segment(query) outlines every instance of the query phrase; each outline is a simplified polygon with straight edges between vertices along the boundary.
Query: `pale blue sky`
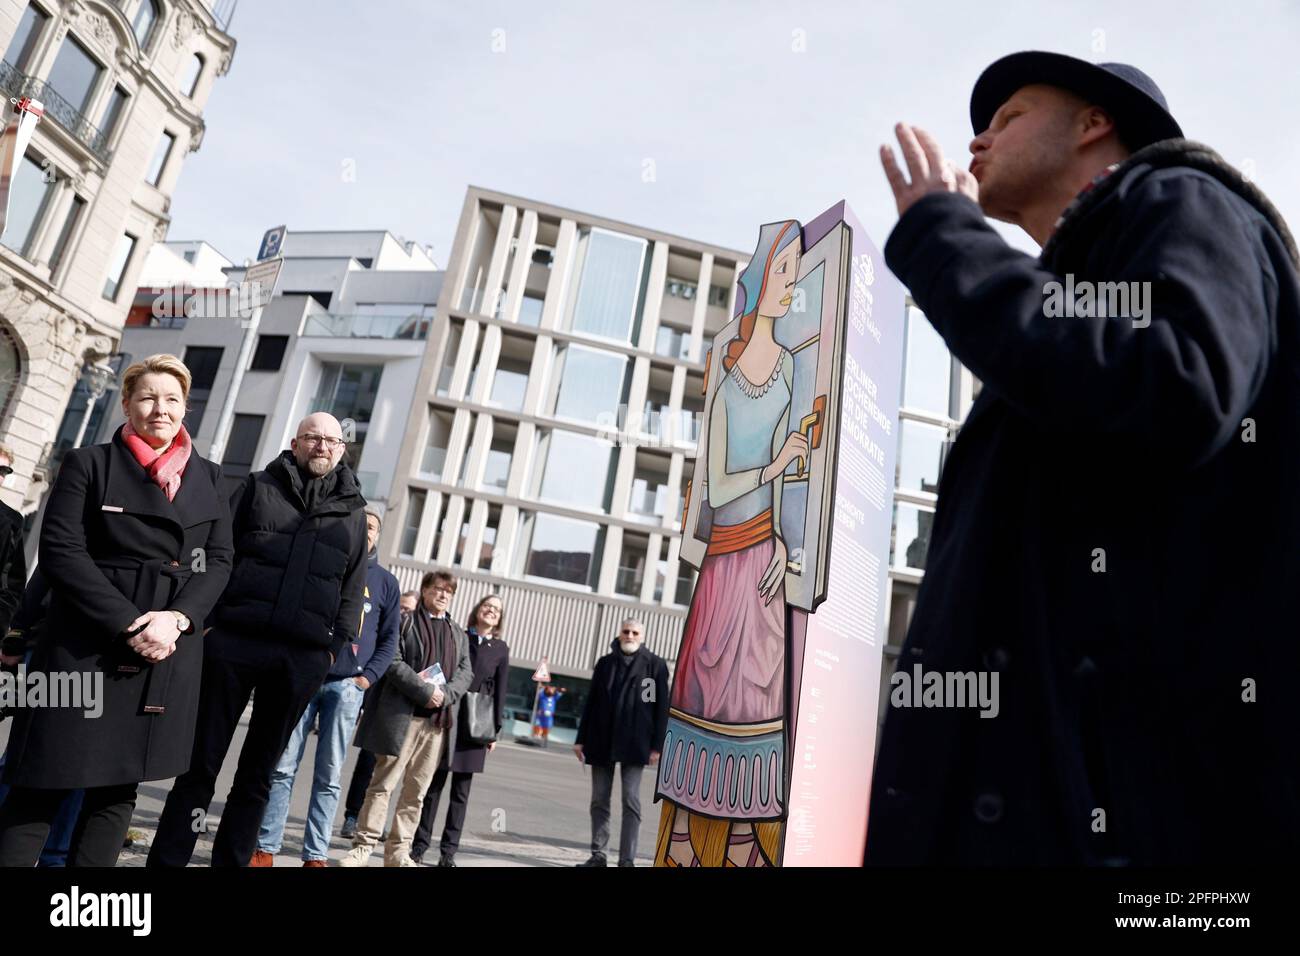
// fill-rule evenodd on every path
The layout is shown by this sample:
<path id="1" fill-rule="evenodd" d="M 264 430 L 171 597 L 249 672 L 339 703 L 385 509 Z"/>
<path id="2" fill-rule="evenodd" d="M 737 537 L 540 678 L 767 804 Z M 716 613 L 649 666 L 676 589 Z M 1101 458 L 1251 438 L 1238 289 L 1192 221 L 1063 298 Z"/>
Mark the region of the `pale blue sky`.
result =
<path id="1" fill-rule="evenodd" d="M 1008 51 L 1039 49 L 1135 64 L 1157 79 L 1188 136 L 1211 145 L 1237 166 L 1251 160 L 1255 179 L 1294 227 L 1300 222 L 1300 129 L 1295 102 L 1300 86 L 1300 4 L 1293 0 L 1045 2 L 1041 0 L 881 2 L 677 2 L 453 2 L 422 0 L 241 0 L 231 27 L 239 43 L 230 73 L 217 83 L 207 108 L 205 144 L 185 165 L 173 201 L 171 239 L 206 239 L 235 260 L 254 255 L 262 230 L 283 221 L 292 229 L 386 229 L 434 247 L 435 260 L 445 266 L 466 187 L 470 183 L 743 250 L 752 247 L 757 224 L 782 217 L 808 218 L 846 197 L 879 246 L 897 218 L 876 152 L 899 118 L 931 129 L 950 156 L 968 160 L 970 88 L 983 67 Z M 643 182 L 644 161 L 653 160 L 655 181 Z"/>

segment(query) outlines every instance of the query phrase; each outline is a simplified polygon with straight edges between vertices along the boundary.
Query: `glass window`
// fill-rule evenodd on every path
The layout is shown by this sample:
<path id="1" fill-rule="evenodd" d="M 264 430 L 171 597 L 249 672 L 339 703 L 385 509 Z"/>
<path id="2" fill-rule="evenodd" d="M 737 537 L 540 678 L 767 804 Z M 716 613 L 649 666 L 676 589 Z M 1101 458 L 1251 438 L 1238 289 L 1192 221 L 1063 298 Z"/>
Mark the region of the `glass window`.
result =
<path id="1" fill-rule="evenodd" d="M 908 307 L 907 335 L 902 404 L 906 407 L 945 416 L 949 415 L 949 404 L 951 369 L 951 358 L 945 343 L 919 309 Z"/>
<path id="2" fill-rule="evenodd" d="M 281 367 L 288 341 L 288 335 L 259 335 L 254 354 L 250 366 L 250 370 L 269 371 L 278 371 Z"/>
<path id="3" fill-rule="evenodd" d="M 190 59 L 187 71 L 181 83 L 181 89 L 187 97 L 193 97 L 204 65 L 204 60 L 202 56 L 196 53 Z"/>
<path id="4" fill-rule="evenodd" d="M 904 419 L 901 423 L 897 476 L 897 487 L 903 490 L 917 492 L 937 492 L 938 483 L 942 462 L 946 447 L 947 430 L 930 425 Z"/>
<path id="5" fill-rule="evenodd" d="M 933 511 L 904 503 L 894 505 L 894 525 L 891 546 L 891 565 L 897 568 L 924 569 L 934 515 Z"/>
<path id="6" fill-rule="evenodd" d="M 421 460 L 419 471 L 421 476 L 441 480 L 444 467 L 453 419 L 452 413 L 447 411 L 438 411 L 430 409 L 428 436 Z"/>
<path id="7" fill-rule="evenodd" d="M 527 369 L 510 368 L 501 363 L 493 376 L 491 393 L 487 404 L 514 411 L 520 411 L 523 407 L 528 384 Z"/>
<path id="8" fill-rule="evenodd" d="M 3 234 L 3 244 L 23 256 L 30 257 L 30 246 L 43 212 L 53 193 L 54 181 L 46 182 L 45 169 L 31 156 L 27 154 L 17 166 L 12 183 L 8 215 Z"/>
<path id="9" fill-rule="evenodd" d="M 453 322 L 449 330 L 443 358 L 443 364 L 439 371 L 439 375 L 436 387 L 436 396 L 448 396 L 463 330 L 463 325 L 458 322 Z"/>
<path id="10" fill-rule="evenodd" d="M 195 437 L 199 434 L 207 405 L 211 397 L 211 391 L 217 375 L 223 350 L 221 347 L 199 347 L 191 346 L 186 348 L 183 360 L 192 377 L 184 424 L 191 437 Z"/>
<path id="11" fill-rule="evenodd" d="M 155 0 L 141 0 L 141 2 L 132 25 L 133 31 L 142 50 L 147 47 L 152 29 L 158 18 L 159 12 Z"/>
<path id="12" fill-rule="evenodd" d="M 111 136 L 121 118 L 128 95 L 124 89 L 116 85 L 107 98 L 98 126 L 106 140 Z"/>
<path id="13" fill-rule="evenodd" d="M 81 215 L 86 205 L 86 200 L 78 196 L 74 196 L 71 204 L 62 226 L 51 254 L 50 267 L 52 274 L 58 267 L 66 251 Z"/>
<path id="14" fill-rule="evenodd" d="M 543 299 L 532 295 L 524 295 L 521 300 L 518 321 L 520 325 L 535 327 L 539 326 L 541 320 L 544 303 Z"/>
<path id="15" fill-rule="evenodd" d="M 344 459 L 351 468 L 358 470 L 383 372 L 383 365 L 331 363 L 322 363 L 321 387 L 312 403 L 311 411 L 326 411 L 341 421 L 349 418 L 354 424 L 354 434 L 350 437 Z"/>
<path id="16" fill-rule="evenodd" d="M 28 4 L 21 18 L 3 59 L 20 72 L 25 72 L 36 44 L 43 28 L 50 18 L 34 4 Z"/>
<path id="17" fill-rule="evenodd" d="M 233 419 L 229 436 L 221 463 L 221 483 L 222 493 L 228 498 L 252 470 L 254 458 L 266 417 L 261 415 L 236 414 Z"/>
<path id="18" fill-rule="evenodd" d="M 111 260 L 102 296 L 112 302 L 116 298 L 128 264 L 137 241 L 135 237 L 126 232 L 120 239 Z"/>
<path id="19" fill-rule="evenodd" d="M 642 265 L 647 244 L 645 240 L 599 230 L 592 230 L 585 236 L 586 246 L 580 282 L 574 306 L 571 326 L 574 331 L 626 342 L 630 340 L 636 308 L 642 282 Z"/>
<path id="20" fill-rule="evenodd" d="M 507 488 L 514 447 L 514 436 L 494 438 L 487 456 L 481 487 L 487 490 L 503 493 Z"/>
<path id="21" fill-rule="evenodd" d="M 689 358 L 691 343 L 691 337 L 688 331 L 681 330 L 662 324 L 657 328 L 655 350 L 656 354 L 665 357 L 680 359 L 685 359 Z"/>
<path id="22" fill-rule="evenodd" d="M 48 78 L 48 85 L 73 107 L 77 112 L 83 112 L 92 97 L 96 82 L 103 68 L 75 38 L 68 36 L 56 56 Z"/>
<path id="23" fill-rule="evenodd" d="M 484 528 L 481 550 L 477 568 L 481 570 L 490 570 L 500 519 L 500 506 L 492 506 L 489 510 L 487 522 Z"/>
<path id="24" fill-rule="evenodd" d="M 404 557 L 413 557 L 415 545 L 426 501 L 426 492 L 422 490 L 411 490 L 408 496 L 408 507 L 398 554 Z"/>
<path id="25" fill-rule="evenodd" d="M 176 137 L 169 132 L 164 131 L 160 140 L 156 147 L 149 169 L 146 180 L 150 185 L 157 186 L 162 176 L 168 158 L 175 143 Z"/>
<path id="26" fill-rule="evenodd" d="M 626 401 L 624 377 L 628 361 L 627 357 L 607 352 L 575 346 L 560 346 L 559 361 L 553 374 L 559 385 L 554 411 L 554 416 L 593 423 L 616 418 L 620 403 Z"/>
<path id="27" fill-rule="evenodd" d="M 625 533 L 614 587 L 615 593 L 639 599 L 645 574 L 649 539 L 642 535 Z"/>
<path id="28" fill-rule="evenodd" d="M 610 442 L 557 429 L 542 437 L 545 465 L 539 497 L 544 500 L 571 505 L 587 509 L 606 511 L 610 505 L 618 451 Z"/>
<path id="29" fill-rule="evenodd" d="M 711 285 L 709 290 L 708 305 L 718 307 L 724 307 L 728 304 L 729 296 L 729 289 L 724 286 Z"/>
<path id="30" fill-rule="evenodd" d="M 674 603 L 685 607 L 690 604 L 695 582 L 696 570 L 685 561 L 679 561 L 678 575 L 674 597 Z"/>
<path id="31" fill-rule="evenodd" d="M 528 576 L 563 582 L 592 590 L 597 580 L 600 561 L 598 549 L 603 541 L 603 530 L 595 523 L 575 520 L 543 513 L 525 513 L 525 531 L 529 533 L 525 564 L 523 570 Z"/>

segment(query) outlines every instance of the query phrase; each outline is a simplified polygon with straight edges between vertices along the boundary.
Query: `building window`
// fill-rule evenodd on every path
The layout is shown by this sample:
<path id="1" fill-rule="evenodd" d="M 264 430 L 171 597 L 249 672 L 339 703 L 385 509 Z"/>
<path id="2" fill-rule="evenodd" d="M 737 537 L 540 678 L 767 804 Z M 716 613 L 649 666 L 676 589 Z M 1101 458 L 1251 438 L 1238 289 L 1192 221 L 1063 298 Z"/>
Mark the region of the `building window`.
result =
<path id="1" fill-rule="evenodd" d="M 930 493 L 936 493 L 942 465 L 948 445 L 946 429 L 903 418 L 900 422 L 899 450 L 896 480 L 896 487 L 903 491 Z"/>
<path id="2" fill-rule="evenodd" d="M 103 292 L 103 298 L 112 301 L 116 299 L 129 262 L 133 251 L 137 242 L 137 238 L 128 233 L 124 233 L 120 239 L 111 261 Z"/>
<path id="3" fill-rule="evenodd" d="M 8 216 L 3 235 L 3 244 L 26 258 L 31 258 L 33 241 L 40 221 L 55 189 L 53 176 L 47 182 L 46 169 L 29 154 L 18 165 L 12 182 Z"/>
<path id="4" fill-rule="evenodd" d="M 594 228 L 580 238 L 579 243 L 583 247 L 581 277 L 573 309 L 571 327 L 573 331 L 622 342 L 630 342 L 642 283 L 642 275 L 647 241 Z"/>
<path id="5" fill-rule="evenodd" d="M 86 200 L 79 196 L 74 196 L 53 248 L 50 260 L 50 269 L 52 274 L 57 270 L 65 254 L 86 204 Z"/>
<path id="6" fill-rule="evenodd" d="M 488 404 L 497 407 L 516 412 L 522 410 L 528 386 L 528 366 L 521 363 L 501 360 L 493 376 L 491 394 L 488 399 Z"/>
<path id="7" fill-rule="evenodd" d="M 639 599 L 645 574 L 649 540 L 646 536 L 625 532 L 614 587 L 615 593 L 628 597 Z"/>
<path id="8" fill-rule="evenodd" d="M 905 408 L 925 411 L 938 416 L 948 416 L 950 408 L 950 391 L 952 367 L 951 357 L 943 340 L 933 328 L 920 310 L 914 307 L 908 307 L 902 403 Z"/>
<path id="9" fill-rule="evenodd" d="M 196 53 L 190 58 L 187 72 L 180 87 L 186 97 L 192 98 L 196 90 L 205 62 L 203 57 Z"/>
<path id="10" fill-rule="evenodd" d="M 352 469 L 358 470 L 383 371 L 383 365 L 370 365 L 335 363 L 322 363 L 321 386 L 312 404 L 312 411 L 326 411 L 341 421 L 348 419 L 354 423 L 354 434 L 348 439 L 348 448 L 344 459 Z"/>
<path id="11" fill-rule="evenodd" d="M 637 454 L 636 465 L 628 506 L 629 516 L 658 523 L 664 517 L 667 507 L 667 497 L 669 489 L 667 482 L 667 459 L 661 455 L 655 455 L 642 452 Z"/>
<path id="12" fill-rule="evenodd" d="M 521 300 L 518 320 L 518 324 L 533 327 L 539 327 L 541 319 L 544 303 L 542 298 L 530 295 L 524 295 Z"/>
<path id="13" fill-rule="evenodd" d="M 176 140 L 176 136 L 165 130 L 157 145 L 145 180 L 151 185 L 157 187 L 160 181 L 168 159 Z"/>
<path id="14" fill-rule="evenodd" d="M 250 370 L 261 371 L 276 371 L 280 370 L 288 341 L 288 335 L 259 335 L 256 347 L 250 366 Z"/>
<path id="15" fill-rule="evenodd" d="M 106 142 L 111 137 L 123 113 L 129 95 L 121 86 L 115 86 L 106 101 L 104 110 L 100 117 L 99 126 L 101 132 Z"/>
<path id="16" fill-rule="evenodd" d="M 484 528 L 482 543 L 479 559 L 477 566 L 478 570 L 490 570 L 500 522 L 501 506 L 494 505 L 489 508 L 489 512 L 486 524 Z"/>
<path id="17" fill-rule="evenodd" d="M 399 557 L 413 557 L 417 537 L 426 501 L 426 492 L 422 490 L 411 490 L 408 496 L 408 503 L 406 519 L 399 547 Z"/>
<path id="18" fill-rule="evenodd" d="M 211 390 L 216 378 L 223 350 L 219 347 L 198 347 L 192 346 L 185 349 L 184 362 L 190 371 L 192 379 L 188 402 L 188 408 L 184 421 L 185 426 L 191 437 L 198 437 L 207 404 L 211 396 Z"/>
<path id="19" fill-rule="evenodd" d="M 690 301 L 694 300 L 698 290 L 696 284 L 685 280 L 668 277 L 665 281 L 665 292 L 670 296 Z"/>
<path id="20" fill-rule="evenodd" d="M 221 493 L 228 499 L 252 470 L 265 419 L 263 415 L 235 414 L 221 464 Z"/>
<path id="21" fill-rule="evenodd" d="M 451 412 L 430 409 L 429 417 L 428 436 L 419 467 L 419 474 L 423 477 L 441 480 L 453 422 L 453 416 Z"/>
<path id="22" fill-rule="evenodd" d="M 525 556 L 522 572 L 530 577 L 560 582 L 588 590 L 594 589 L 598 576 L 600 560 L 600 548 L 603 543 L 604 531 L 598 524 L 542 513 L 523 512 L 521 516 L 522 532 L 521 539 L 529 543 L 521 550 Z"/>
<path id="23" fill-rule="evenodd" d="M 607 420 L 616 420 L 619 405 L 627 400 L 626 388 L 630 385 L 625 374 L 628 363 L 627 357 L 609 352 L 577 346 L 561 346 L 557 351 L 557 359 L 552 375 L 558 385 L 553 414 L 557 417 L 598 424 Z"/>
<path id="24" fill-rule="evenodd" d="M 726 307 L 729 300 L 729 288 L 724 286 L 711 285 L 709 289 L 708 305 L 715 307 Z"/>
<path id="25" fill-rule="evenodd" d="M 482 481 L 479 486 L 485 490 L 497 493 L 505 493 L 508 483 L 516 435 L 504 433 L 499 435 L 494 435 L 487 457 Z"/>
<path id="26" fill-rule="evenodd" d="M 29 4 L 23 13 L 3 60 L 20 72 L 26 71 L 34 49 L 40 38 L 42 30 L 49 20 L 49 16 L 34 4 Z"/>
<path id="27" fill-rule="evenodd" d="M 84 112 L 92 96 L 103 68 L 75 38 L 68 37 L 58 52 L 48 78 L 48 85 L 79 114 Z"/>
<path id="28" fill-rule="evenodd" d="M 891 543 L 891 567 L 924 570 L 934 515 L 933 510 L 905 503 L 895 503 L 894 508 L 893 533 Z"/>
<path id="29" fill-rule="evenodd" d="M 148 47 L 154 25 L 159 20 L 159 11 L 156 0 L 142 0 L 136 14 L 132 27 L 139 46 L 142 52 Z"/>
<path id="30" fill-rule="evenodd" d="M 610 442 L 557 429 L 542 436 L 539 442 L 537 459 L 545 462 L 538 497 L 542 500 L 606 513 L 610 506 L 617 463 L 618 449 Z"/>

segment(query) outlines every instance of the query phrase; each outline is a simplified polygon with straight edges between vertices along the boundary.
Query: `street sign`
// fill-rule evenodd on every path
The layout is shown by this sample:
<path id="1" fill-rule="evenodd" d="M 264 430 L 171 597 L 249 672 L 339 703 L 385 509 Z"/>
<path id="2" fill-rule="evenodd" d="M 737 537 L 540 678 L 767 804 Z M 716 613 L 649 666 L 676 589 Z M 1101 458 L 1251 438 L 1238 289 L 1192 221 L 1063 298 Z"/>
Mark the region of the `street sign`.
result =
<path id="1" fill-rule="evenodd" d="M 532 676 L 532 680 L 536 682 L 547 683 L 552 679 L 548 667 L 548 662 L 544 657 L 541 663 Z"/>
<path id="2" fill-rule="evenodd" d="M 276 257 L 247 268 L 243 282 L 247 290 L 246 296 L 240 296 L 253 308 L 263 307 L 271 300 L 284 260 Z"/>
<path id="3" fill-rule="evenodd" d="M 281 248 L 286 231 L 286 226 L 282 225 L 267 230 L 263 237 L 257 258 L 261 261 L 280 256 Z"/>

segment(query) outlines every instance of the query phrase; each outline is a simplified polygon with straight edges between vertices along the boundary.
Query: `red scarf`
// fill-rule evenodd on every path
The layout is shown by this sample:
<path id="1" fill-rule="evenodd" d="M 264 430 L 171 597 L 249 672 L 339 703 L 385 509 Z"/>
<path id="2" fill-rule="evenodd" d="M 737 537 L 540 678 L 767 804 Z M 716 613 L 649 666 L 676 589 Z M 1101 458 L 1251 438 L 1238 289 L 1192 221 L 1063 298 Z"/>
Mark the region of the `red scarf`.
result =
<path id="1" fill-rule="evenodd" d="M 124 442 L 139 464 L 146 470 L 150 477 L 166 494 L 169 501 L 173 501 L 181 483 L 181 478 L 192 453 L 192 444 L 189 435 L 182 424 L 166 451 L 160 454 L 136 433 L 128 420 L 123 427 L 122 434 Z"/>

